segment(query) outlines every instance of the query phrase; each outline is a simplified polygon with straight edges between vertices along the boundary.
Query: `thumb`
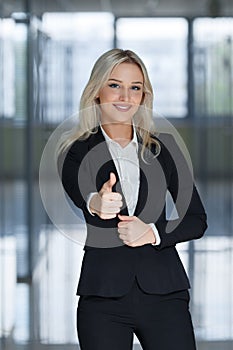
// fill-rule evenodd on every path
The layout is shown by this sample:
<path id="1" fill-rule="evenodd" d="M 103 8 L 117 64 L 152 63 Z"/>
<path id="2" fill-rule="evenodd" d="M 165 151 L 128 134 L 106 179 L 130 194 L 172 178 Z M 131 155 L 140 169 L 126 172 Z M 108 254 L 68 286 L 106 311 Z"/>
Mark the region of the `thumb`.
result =
<path id="1" fill-rule="evenodd" d="M 134 216 L 132 216 L 122 215 L 118 214 L 118 218 L 122 221 L 133 221 L 135 219 Z"/>
<path id="2" fill-rule="evenodd" d="M 114 173 L 110 173 L 110 177 L 108 181 L 103 185 L 105 186 L 103 186 L 106 191 L 111 192 L 112 192 L 112 187 L 115 185 L 116 181 L 116 177 Z"/>

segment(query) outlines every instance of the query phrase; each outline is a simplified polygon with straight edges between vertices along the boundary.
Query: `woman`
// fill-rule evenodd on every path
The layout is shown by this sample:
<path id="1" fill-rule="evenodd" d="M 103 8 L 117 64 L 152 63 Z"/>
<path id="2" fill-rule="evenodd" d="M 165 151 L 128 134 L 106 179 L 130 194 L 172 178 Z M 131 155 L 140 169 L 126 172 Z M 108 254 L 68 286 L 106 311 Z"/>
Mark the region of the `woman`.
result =
<path id="1" fill-rule="evenodd" d="M 137 336 L 144 350 L 168 350 L 172 349 L 187 350 L 195 350 L 195 343 L 192 323 L 189 311 L 189 282 L 175 247 L 177 243 L 202 237 L 207 227 L 205 212 L 193 181 L 189 167 L 174 138 L 167 134 L 156 135 L 151 112 L 153 97 L 152 89 L 146 69 L 140 58 L 130 50 L 113 49 L 102 55 L 95 64 L 81 99 L 79 125 L 69 137 L 62 140 L 60 151 L 67 151 L 62 170 L 62 180 L 65 190 L 76 206 L 82 209 L 87 225 L 87 235 L 84 258 L 77 292 L 80 296 L 77 315 L 77 329 L 81 350 L 131 350 L 133 342 L 133 333 Z M 176 220 L 169 221 L 166 217 L 166 194 L 168 190 L 171 194 L 179 216 Z"/>

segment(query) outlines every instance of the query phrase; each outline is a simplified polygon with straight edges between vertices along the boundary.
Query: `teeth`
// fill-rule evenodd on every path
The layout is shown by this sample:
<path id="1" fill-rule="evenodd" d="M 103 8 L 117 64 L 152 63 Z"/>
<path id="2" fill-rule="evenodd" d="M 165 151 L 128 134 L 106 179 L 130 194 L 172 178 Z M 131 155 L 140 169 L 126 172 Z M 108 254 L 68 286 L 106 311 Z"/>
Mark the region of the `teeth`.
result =
<path id="1" fill-rule="evenodd" d="M 130 106 L 129 106 L 115 105 L 117 109 L 118 108 L 124 110 L 126 110 L 130 108 Z"/>

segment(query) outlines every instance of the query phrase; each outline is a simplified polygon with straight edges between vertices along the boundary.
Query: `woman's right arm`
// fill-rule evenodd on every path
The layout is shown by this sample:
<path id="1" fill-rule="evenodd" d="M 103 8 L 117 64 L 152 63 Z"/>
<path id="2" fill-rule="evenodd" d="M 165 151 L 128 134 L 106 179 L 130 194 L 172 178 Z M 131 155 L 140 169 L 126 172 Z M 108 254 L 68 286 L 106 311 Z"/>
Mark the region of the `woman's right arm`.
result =
<path id="1" fill-rule="evenodd" d="M 115 173 L 110 174 L 109 180 L 103 184 L 101 190 L 97 193 L 96 187 L 90 169 L 87 155 L 88 151 L 88 148 L 85 142 L 78 142 L 76 141 L 68 151 L 63 164 L 62 173 L 62 183 L 65 190 L 76 206 L 89 213 L 90 213 L 89 208 L 93 214 L 97 214 L 102 219 L 111 219 L 117 216 L 123 203 L 122 200 L 121 194 L 116 192 L 112 192 L 112 188 L 116 181 Z M 88 207 L 87 203 L 89 196 L 89 194 L 95 192 L 91 199 Z M 80 167 L 82 166 L 81 177 L 79 173 Z"/>
<path id="2" fill-rule="evenodd" d="M 96 187 L 92 180 L 86 164 L 85 163 L 85 156 L 88 151 L 88 147 L 86 143 L 82 142 L 76 141 L 70 148 L 66 154 L 62 168 L 62 182 L 64 189 L 75 205 L 84 211 L 87 211 L 86 202 L 87 195 L 92 192 L 96 192 Z M 85 172 L 85 181 L 80 181 L 79 176 L 79 170 L 82 163 L 82 173 Z"/>

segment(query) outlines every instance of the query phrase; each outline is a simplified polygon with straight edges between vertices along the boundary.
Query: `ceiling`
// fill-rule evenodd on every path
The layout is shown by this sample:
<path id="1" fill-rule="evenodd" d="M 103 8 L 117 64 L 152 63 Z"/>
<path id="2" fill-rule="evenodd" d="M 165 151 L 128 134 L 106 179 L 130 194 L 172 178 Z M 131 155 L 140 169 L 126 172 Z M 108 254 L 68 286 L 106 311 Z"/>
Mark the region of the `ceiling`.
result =
<path id="1" fill-rule="evenodd" d="M 12 12 L 30 12 L 37 15 L 41 15 L 45 12 L 68 12 L 91 11 L 109 11 L 118 16 L 183 16 L 187 17 L 204 16 L 233 16 L 233 0 L 0 0 L 0 15 L 6 17 L 10 16 Z"/>

